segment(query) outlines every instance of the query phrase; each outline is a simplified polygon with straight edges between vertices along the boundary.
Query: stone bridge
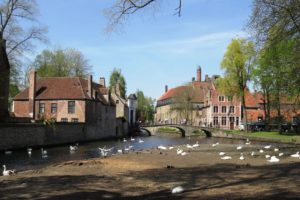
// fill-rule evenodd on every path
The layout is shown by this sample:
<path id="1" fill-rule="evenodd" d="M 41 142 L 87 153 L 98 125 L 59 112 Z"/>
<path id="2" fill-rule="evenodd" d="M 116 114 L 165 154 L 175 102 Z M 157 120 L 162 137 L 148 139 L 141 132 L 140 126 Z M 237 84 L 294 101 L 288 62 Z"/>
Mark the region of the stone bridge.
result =
<path id="1" fill-rule="evenodd" d="M 210 137 L 214 135 L 214 133 L 219 133 L 221 130 L 213 128 L 204 127 L 196 126 L 173 124 L 160 124 L 156 125 L 142 125 L 141 124 L 140 129 L 145 131 L 150 135 L 155 135 L 159 128 L 165 127 L 169 127 L 178 129 L 180 132 L 182 137 L 185 137 L 187 131 L 188 132 L 193 132 L 198 130 L 202 131 L 207 135 L 205 136 Z"/>

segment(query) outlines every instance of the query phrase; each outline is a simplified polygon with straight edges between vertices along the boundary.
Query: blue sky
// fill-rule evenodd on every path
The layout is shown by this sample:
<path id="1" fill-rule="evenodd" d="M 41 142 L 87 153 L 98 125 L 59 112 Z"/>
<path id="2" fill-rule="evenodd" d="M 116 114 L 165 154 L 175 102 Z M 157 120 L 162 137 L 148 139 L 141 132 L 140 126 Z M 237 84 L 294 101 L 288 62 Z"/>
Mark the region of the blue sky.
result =
<path id="1" fill-rule="evenodd" d="M 98 80 L 99 76 L 104 76 L 108 82 L 111 71 L 115 68 L 120 68 L 127 81 L 127 88 L 128 94 L 134 92 L 138 89 L 142 90 L 145 95 L 157 98 L 164 92 L 164 86 L 175 87 L 191 80 L 196 74 L 197 65 L 202 66 L 202 74 L 223 74 L 220 70 L 220 63 L 227 46 L 232 38 L 237 36 L 246 37 L 244 29 L 251 12 L 251 0 L 183 0 L 182 17 L 172 16 L 177 5 L 177 0 L 164 0 L 162 4 L 153 11 L 153 9 L 131 16 L 120 31 L 110 34 L 104 32 L 108 21 L 103 14 L 103 9 L 110 7 L 115 0 L 53 0 L 49 1 L 38 0 L 40 14 L 38 19 L 40 23 L 48 27 L 49 44 L 38 44 L 34 53 L 28 57 L 32 59 L 45 48 L 75 48 L 81 51 L 93 67 L 94 80 Z"/>

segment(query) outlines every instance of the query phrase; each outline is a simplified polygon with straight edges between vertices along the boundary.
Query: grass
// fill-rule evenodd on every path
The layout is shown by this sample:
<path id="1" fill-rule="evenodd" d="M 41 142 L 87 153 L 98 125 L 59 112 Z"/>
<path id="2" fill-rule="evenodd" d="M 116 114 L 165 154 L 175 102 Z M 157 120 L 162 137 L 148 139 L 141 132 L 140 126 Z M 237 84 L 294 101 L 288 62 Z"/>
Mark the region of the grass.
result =
<path id="1" fill-rule="evenodd" d="M 264 131 L 258 132 L 250 132 L 246 133 L 245 131 L 231 130 L 226 130 L 225 132 L 229 134 L 235 134 L 252 137 L 262 138 L 273 139 L 277 139 L 283 142 L 300 142 L 300 135 L 288 133 L 287 134 L 276 132 L 271 132 L 273 131 L 268 132 Z"/>
<path id="2" fill-rule="evenodd" d="M 178 129 L 169 127 L 162 127 L 158 129 L 158 132 L 161 133 L 180 133 L 180 131 Z"/>

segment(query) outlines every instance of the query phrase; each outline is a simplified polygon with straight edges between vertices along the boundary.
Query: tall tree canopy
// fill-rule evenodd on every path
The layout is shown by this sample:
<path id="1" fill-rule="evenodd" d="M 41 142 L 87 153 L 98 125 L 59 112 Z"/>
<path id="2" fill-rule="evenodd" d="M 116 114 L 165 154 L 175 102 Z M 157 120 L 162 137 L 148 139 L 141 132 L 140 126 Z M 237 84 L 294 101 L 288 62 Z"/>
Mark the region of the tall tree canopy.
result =
<path id="1" fill-rule="evenodd" d="M 110 90 L 115 90 L 117 86 L 117 84 L 119 84 L 120 94 L 121 97 L 125 99 L 126 97 L 126 81 L 123 75 L 122 74 L 120 69 L 116 69 L 116 67 L 112 72 L 110 76 L 109 85 Z"/>
<path id="2" fill-rule="evenodd" d="M 144 122 L 152 122 L 154 118 L 154 104 L 155 100 L 150 97 L 146 97 L 142 91 L 138 90 L 136 93 L 137 97 L 137 116 L 136 114 L 137 120 Z"/>
<path id="3" fill-rule="evenodd" d="M 70 48 L 65 49 L 57 49 L 52 51 L 50 50 L 44 50 L 38 55 L 36 57 L 32 65 L 32 67 L 36 69 L 39 76 L 52 76 L 60 77 L 64 76 L 83 77 L 87 77 L 88 74 L 91 73 L 91 65 L 89 65 L 88 61 L 80 51 Z"/>
<path id="4" fill-rule="evenodd" d="M 255 52 L 253 43 L 244 39 L 237 38 L 232 40 L 228 46 L 221 63 L 221 68 L 225 71 L 224 78 L 220 79 L 218 85 L 220 86 L 220 90 L 230 95 L 236 95 L 241 100 L 241 104 L 243 108 L 243 117 L 245 122 L 247 123 L 247 116 L 245 106 L 245 92 L 247 89 L 247 85 L 251 78 L 253 70 L 254 64 L 253 62 L 255 57 Z"/>

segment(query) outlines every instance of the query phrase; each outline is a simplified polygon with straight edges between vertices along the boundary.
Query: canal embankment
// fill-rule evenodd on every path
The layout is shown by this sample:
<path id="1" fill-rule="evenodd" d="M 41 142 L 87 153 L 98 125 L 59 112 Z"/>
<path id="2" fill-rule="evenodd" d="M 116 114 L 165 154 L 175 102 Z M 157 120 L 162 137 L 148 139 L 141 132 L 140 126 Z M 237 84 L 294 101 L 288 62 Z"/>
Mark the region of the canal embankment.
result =
<path id="1" fill-rule="evenodd" d="M 103 125 L 79 123 L 57 123 L 53 124 L 33 123 L 10 123 L 6 124 L 0 124 L 0 150 L 14 149 L 18 149 L 30 147 L 49 146 L 66 144 L 78 142 L 84 142 L 97 140 L 118 137 L 122 137 L 127 135 L 127 132 L 123 131 L 122 132 L 122 128 L 117 129 L 108 123 L 109 124 Z M 111 130 L 116 130 L 115 132 Z"/>

